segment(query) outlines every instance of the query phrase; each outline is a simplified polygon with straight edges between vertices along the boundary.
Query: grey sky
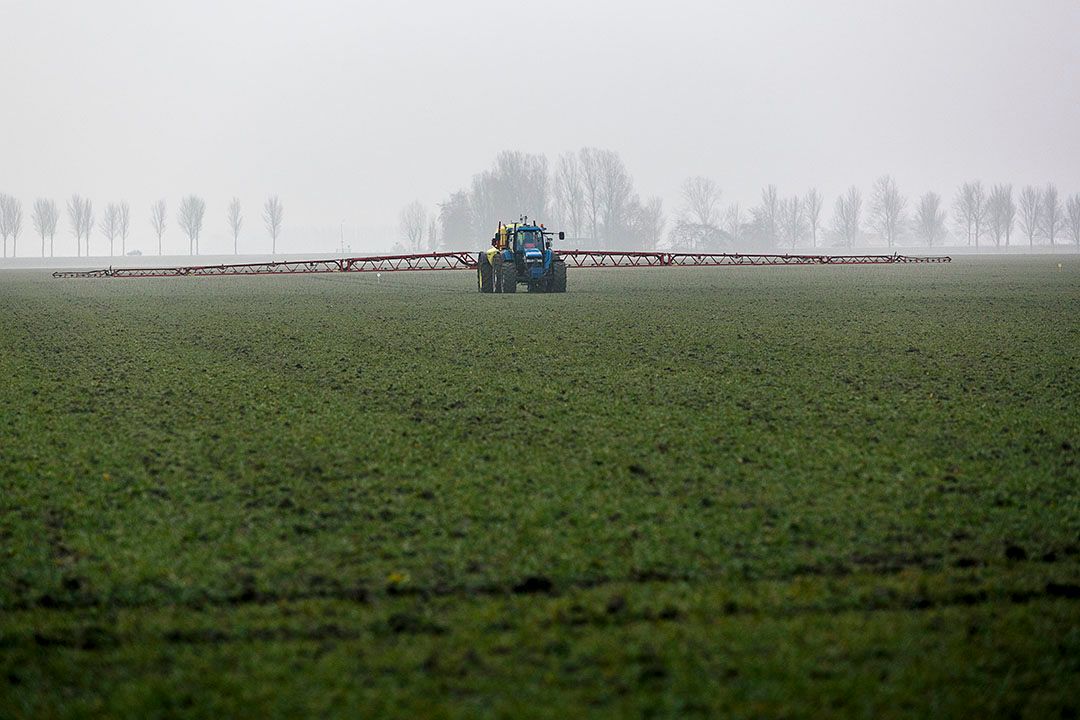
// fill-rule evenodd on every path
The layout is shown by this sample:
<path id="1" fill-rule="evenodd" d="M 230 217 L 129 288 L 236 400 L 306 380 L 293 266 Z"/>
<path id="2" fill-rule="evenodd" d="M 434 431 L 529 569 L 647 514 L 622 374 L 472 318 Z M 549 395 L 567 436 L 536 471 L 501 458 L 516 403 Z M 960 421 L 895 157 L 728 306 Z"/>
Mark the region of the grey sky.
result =
<path id="1" fill-rule="evenodd" d="M 838 191 L 855 182 L 867 190 L 875 177 L 890 171 L 909 195 L 933 188 L 948 197 L 964 178 L 1022 183 L 1056 181 L 1065 193 L 1080 192 L 1080 3 L 1073 0 L 998 1 L 596 2 L 282 2 L 188 0 L 184 2 L 0 0 L 0 190 L 18 195 L 27 206 L 37 195 L 89 194 L 97 204 L 127 198 L 138 235 L 149 237 L 148 206 L 158 196 L 168 197 L 172 215 L 183 193 L 198 192 L 208 201 L 205 249 L 226 249 L 225 208 L 234 193 L 244 202 L 250 234 L 262 232 L 257 208 L 268 193 L 279 193 L 286 207 L 284 246 L 291 250 L 312 249 L 289 228 L 348 225 L 372 237 L 395 225 L 398 208 L 415 198 L 432 206 L 489 164 L 501 148 L 555 154 L 590 144 L 621 152 L 643 195 L 660 194 L 674 213 L 681 181 L 690 174 L 708 174 L 722 185 L 725 200 L 753 204 L 761 185 L 773 182 L 786 194 L 817 185 L 826 193 L 826 216 Z M 187 248 L 172 220 L 170 247 Z"/>

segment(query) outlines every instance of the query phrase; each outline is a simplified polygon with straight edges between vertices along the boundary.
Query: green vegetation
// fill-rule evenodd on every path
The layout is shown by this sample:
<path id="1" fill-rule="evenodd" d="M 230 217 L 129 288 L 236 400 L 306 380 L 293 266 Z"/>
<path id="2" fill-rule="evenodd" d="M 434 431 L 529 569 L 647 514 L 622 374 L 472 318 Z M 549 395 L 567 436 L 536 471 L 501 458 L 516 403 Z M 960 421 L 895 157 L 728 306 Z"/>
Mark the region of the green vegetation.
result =
<path id="1" fill-rule="evenodd" d="M 1069 257 L 1012 262 L 963 259 L 946 266 L 572 271 L 568 295 L 480 296 L 469 273 L 219 279 L 60 281 L 30 273 L 0 275 L 0 716 L 167 715 L 642 715 L 1075 716 L 1080 675 L 1080 259 Z"/>

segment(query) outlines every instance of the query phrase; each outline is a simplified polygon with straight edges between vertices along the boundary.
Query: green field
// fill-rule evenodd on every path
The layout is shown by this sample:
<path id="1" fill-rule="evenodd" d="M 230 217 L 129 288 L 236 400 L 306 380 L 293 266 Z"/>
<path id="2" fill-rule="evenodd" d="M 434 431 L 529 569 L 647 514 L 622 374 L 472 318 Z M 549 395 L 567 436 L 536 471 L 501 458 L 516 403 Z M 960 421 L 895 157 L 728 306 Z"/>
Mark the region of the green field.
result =
<path id="1" fill-rule="evenodd" d="M 567 295 L 478 295 L 470 273 L 200 279 L 59 281 L 37 273 L 0 273 L 0 717 L 147 716 L 792 716 L 1077 717 L 1080 693 L 1080 257 L 959 261 L 943 266 L 679 269 L 571 271 Z"/>

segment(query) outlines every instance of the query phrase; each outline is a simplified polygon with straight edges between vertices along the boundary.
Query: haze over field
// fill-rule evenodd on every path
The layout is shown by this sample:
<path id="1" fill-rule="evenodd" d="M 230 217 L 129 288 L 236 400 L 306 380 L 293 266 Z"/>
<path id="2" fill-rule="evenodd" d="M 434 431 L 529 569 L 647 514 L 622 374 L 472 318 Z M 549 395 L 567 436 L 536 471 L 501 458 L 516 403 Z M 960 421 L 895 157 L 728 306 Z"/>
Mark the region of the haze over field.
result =
<path id="1" fill-rule="evenodd" d="M 259 214 L 264 198 L 277 193 L 285 203 L 285 230 L 277 246 L 291 252 L 335 248 L 341 231 L 355 248 L 386 246 L 398 239 L 398 211 L 414 199 L 433 209 L 507 148 L 545 154 L 550 158 L 585 146 L 619 152 L 642 197 L 659 196 L 670 218 L 681 206 L 680 185 L 689 176 L 709 176 L 723 189 L 723 201 L 752 206 L 764 185 L 776 184 L 784 195 L 819 187 L 830 219 L 835 198 L 854 183 L 868 195 L 875 179 L 890 172 L 912 200 L 933 189 L 948 203 L 964 180 L 1060 186 L 1064 196 L 1080 191 L 1080 4 L 1067 0 L 1032 2 L 672 2 L 482 2 L 392 4 L 223 2 L 148 3 L 105 0 L 92 3 L 7 0 L 0 8 L 0 191 L 19 196 L 27 216 L 35 197 L 89 196 L 102 211 L 107 202 L 126 200 L 132 205 L 133 245 L 151 251 L 149 208 L 164 196 L 173 215 L 182 197 L 195 192 L 208 202 L 202 252 L 232 251 L 224 212 L 235 195 L 247 209 L 246 234 L 265 236 Z M 186 253 L 188 244 L 172 218 L 166 249 Z M 56 242 L 73 245 L 63 217 Z M 33 231 L 26 227 L 20 242 L 33 247 Z"/>

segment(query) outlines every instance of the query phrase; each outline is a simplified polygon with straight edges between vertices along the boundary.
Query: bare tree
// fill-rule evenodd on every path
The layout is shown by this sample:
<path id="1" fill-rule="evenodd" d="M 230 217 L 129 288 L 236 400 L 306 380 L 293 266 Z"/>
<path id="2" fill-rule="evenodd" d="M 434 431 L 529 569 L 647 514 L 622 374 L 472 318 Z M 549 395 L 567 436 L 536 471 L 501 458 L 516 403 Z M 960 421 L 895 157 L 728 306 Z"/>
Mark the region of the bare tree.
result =
<path id="1" fill-rule="evenodd" d="M 126 240 L 129 234 L 130 228 L 130 206 L 126 201 L 122 201 L 119 206 L 118 233 L 121 239 L 122 247 L 122 255 L 126 255 Z"/>
<path id="2" fill-rule="evenodd" d="M 652 197 L 643 204 L 635 203 L 630 230 L 631 243 L 633 248 L 641 250 L 652 250 L 656 248 L 658 240 L 662 235 L 666 221 L 663 210 L 663 204 L 660 197 Z"/>
<path id="3" fill-rule="evenodd" d="M 602 177 L 600 156 L 601 151 L 594 148 L 585 147 L 579 151 L 582 194 L 584 202 L 584 217 L 590 236 L 590 241 L 594 244 L 599 242 L 599 228 L 602 210 Z"/>
<path id="4" fill-rule="evenodd" d="M 783 235 L 790 247 L 795 248 L 803 237 L 805 230 L 805 218 L 803 205 L 797 195 L 781 201 L 781 207 L 780 212 Z"/>
<path id="5" fill-rule="evenodd" d="M 757 245 L 769 248 L 774 247 L 778 244 L 779 238 L 781 209 L 778 191 L 775 185 L 769 185 L 762 189 L 760 205 L 751 209 L 752 223 L 751 230 Z"/>
<path id="6" fill-rule="evenodd" d="M 720 205 L 721 191 L 717 184 L 711 179 L 703 176 L 695 176 L 686 179 L 682 185 L 681 192 L 683 200 L 682 219 L 703 226 L 718 227 L 720 222 Z"/>
<path id="7" fill-rule="evenodd" d="M 157 237 L 158 242 L 159 256 L 162 255 L 162 239 L 164 231 L 166 227 L 167 215 L 166 200 L 160 199 L 151 206 L 151 223 Z"/>
<path id="8" fill-rule="evenodd" d="M 0 234 L 3 238 L 3 256 L 7 257 L 7 238 L 12 237 L 12 258 L 17 255 L 17 239 L 22 223 L 22 213 L 21 204 L 18 199 L 10 195 L 0 194 Z"/>
<path id="9" fill-rule="evenodd" d="M 744 221 L 742 210 L 738 203 L 734 203 L 729 205 L 724 214 L 724 227 L 729 236 L 732 247 L 737 247 L 742 236 L 742 232 Z"/>
<path id="10" fill-rule="evenodd" d="M 114 203 L 109 203 L 106 207 L 105 213 L 99 222 L 99 229 L 108 240 L 110 258 L 114 255 L 114 239 L 119 234 L 120 228 L 120 209 L 118 205 Z"/>
<path id="11" fill-rule="evenodd" d="M 861 231 L 861 222 L 862 200 L 861 193 L 856 186 L 851 186 L 846 194 L 838 198 L 835 206 L 834 223 L 834 228 L 848 248 L 852 248 Z"/>
<path id="12" fill-rule="evenodd" d="M 1033 247 L 1034 237 L 1040 232 L 1042 224 L 1042 202 L 1041 193 L 1034 187 L 1029 185 L 1024 187 L 1019 196 L 1020 227 L 1029 239 L 1029 247 Z"/>
<path id="13" fill-rule="evenodd" d="M 1042 231 L 1049 241 L 1051 246 L 1055 246 L 1055 238 L 1064 229 L 1065 219 L 1063 209 L 1056 186 L 1050 183 L 1043 190 L 1041 195 L 1042 219 Z"/>
<path id="14" fill-rule="evenodd" d="M 420 252 L 423 248 L 424 231 L 428 221 L 427 212 L 422 203 L 414 201 L 403 207 L 399 215 L 399 227 L 404 246 L 415 252 Z"/>
<path id="15" fill-rule="evenodd" d="M 978 248 L 986 217 L 986 202 L 985 193 L 981 181 L 963 183 L 958 190 L 954 205 L 954 214 L 957 224 L 964 229 L 968 245 L 973 244 Z"/>
<path id="16" fill-rule="evenodd" d="M 823 198 L 816 188 L 811 188 L 807 193 L 804 199 L 804 213 L 811 237 L 812 247 L 816 248 L 817 237 L 820 225 L 820 217 L 823 204 Z"/>
<path id="17" fill-rule="evenodd" d="M 893 247 L 897 240 L 899 232 L 904 224 L 904 216 L 907 200 L 898 190 L 895 180 L 889 175 L 884 175 L 875 182 L 870 205 L 870 221 L 875 232 L 886 240 L 888 247 Z"/>
<path id="18" fill-rule="evenodd" d="M 987 198 L 987 224 L 996 247 L 1000 247 L 1003 238 L 1006 246 L 1009 246 L 1012 230 L 1015 223 L 1016 207 L 1013 197 L 1012 185 L 1006 184 L 997 184 L 991 190 Z"/>
<path id="19" fill-rule="evenodd" d="M 85 243 L 86 256 L 90 257 L 90 238 L 95 222 L 92 201 L 88 198 L 82 199 L 82 206 L 81 221 L 82 225 L 81 230 Z"/>
<path id="20" fill-rule="evenodd" d="M 494 228 L 479 229 L 474 227 L 469 191 L 461 190 L 451 194 L 449 198 L 439 206 L 439 217 L 443 241 L 453 249 L 464 247 L 475 242 L 482 232 L 492 232 Z"/>
<path id="21" fill-rule="evenodd" d="M 178 214 L 178 224 L 189 238 L 189 254 L 194 255 L 200 254 L 198 243 L 202 228 L 205 212 L 205 203 L 199 196 L 189 195 L 182 199 Z"/>
<path id="22" fill-rule="evenodd" d="M 67 209 L 72 233 L 76 238 L 77 256 L 81 256 L 84 246 L 83 242 L 85 238 L 85 248 L 87 257 L 89 257 L 89 252 L 90 235 L 94 226 L 94 220 L 92 202 L 87 198 L 83 198 L 76 193 L 68 202 Z"/>
<path id="23" fill-rule="evenodd" d="M 580 236 L 583 226 L 585 214 L 585 201 L 582 185 L 581 166 L 576 153 L 569 152 L 562 155 L 557 160 L 554 178 L 554 198 L 556 217 L 568 236 L 576 238 Z"/>
<path id="24" fill-rule="evenodd" d="M 67 210 L 72 233 L 76 237 L 77 256 L 81 256 L 81 242 L 83 221 L 82 223 L 83 201 L 80 195 L 74 194 L 67 204 Z"/>
<path id="25" fill-rule="evenodd" d="M 1067 227 L 1070 236 L 1074 243 L 1080 248 L 1080 194 L 1075 194 L 1066 201 Z"/>
<path id="26" fill-rule="evenodd" d="M 234 197 L 227 209 L 227 221 L 234 240 L 234 255 L 238 255 L 238 237 L 242 226 L 243 220 L 239 198 Z"/>
<path id="27" fill-rule="evenodd" d="M 439 231 L 437 217 L 433 214 L 431 214 L 427 226 L 426 236 L 427 242 L 427 250 L 434 252 L 438 250 L 439 242 Z"/>
<path id="28" fill-rule="evenodd" d="M 35 230 L 41 236 L 41 249 L 42 257 L 45 257 L 45 239 L 49 238 L 49 257 L 53 256 L 53 242 L 59 217 L 59 213 L 55 202 L 50 199 L 39 198 L 35 200 L 32 220 Z"/>
<path id="29" fill-rule="evenodd" d="M 618 246 L 622 239 L 629 234 L 635 207 L 639 204 L 633 189 L 633 182 L 620 156 L 614 151 L 604 150 L 600 152 L 602 217 L 603 221 L 602 229 L 604 246 L 609 248 Z"/>
<path id="30" fill-rule="evenodd" d="M 920 200 L 914 219 L 914 228 L 918 236 L 925 241 L 928 247 L 932 247 L 935 243 L 943 238 L 945 233 L 946 213 L 941 206 L 941 198 L 937 193 L 927 192 Z"/>
<path id="31" fill-rule="evenodd" d="M 283 220 L 283 205 L 276 194 L 268 198 L 264 206 L 263 218 L 266 227 L 272 239 L 272 255 L 276 253 L 276 242 L 280 234 Z"/>

